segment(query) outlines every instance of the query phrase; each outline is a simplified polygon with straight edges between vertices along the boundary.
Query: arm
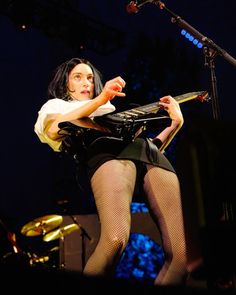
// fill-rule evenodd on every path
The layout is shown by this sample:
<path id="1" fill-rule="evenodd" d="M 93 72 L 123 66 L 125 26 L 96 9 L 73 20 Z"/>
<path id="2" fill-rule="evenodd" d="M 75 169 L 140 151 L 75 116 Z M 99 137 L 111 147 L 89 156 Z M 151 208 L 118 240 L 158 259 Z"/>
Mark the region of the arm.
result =
<path id="1" fill-rule="evenodd" d="M 44 123 L 45 127 L 45 131 L 48 137 L 53 140 L 56 140 L 60 138 L 60 135 L 58 135 L 59 128 L 58 125 L 60 122 L 74 120 L 87 117 L 95 111 L 101 106 L 111 100 L 116 96 L 124 97 L 126 95 L 121 91 L 125 85 L 124 81 L 121 77 L 117 77 L 108 81 L 105 85 L 101 94 L 96 97 L 86 104 L 72 111 L 65 114 L 55 114 L 46 118 Z"/>
<path id="2" fill-rule="evenodd" d="M 177 133 L 183 125 L 184 121 L 182 113 L 179 104 L 173 97 L 169 96 L 165 96 L 160 99 L 160 100 L 159 104 L 167 111 L 169 115 L 172 120 L 171 125 L 166 128 L 159 134 L 154 138 L 153 137 L 152 141 L 155 142 L 155 140 L 159 140 L 162 142 L 162 146 L 160 147 L 160 151 L 164 152 L 165 149 L 173 139 Z"/>

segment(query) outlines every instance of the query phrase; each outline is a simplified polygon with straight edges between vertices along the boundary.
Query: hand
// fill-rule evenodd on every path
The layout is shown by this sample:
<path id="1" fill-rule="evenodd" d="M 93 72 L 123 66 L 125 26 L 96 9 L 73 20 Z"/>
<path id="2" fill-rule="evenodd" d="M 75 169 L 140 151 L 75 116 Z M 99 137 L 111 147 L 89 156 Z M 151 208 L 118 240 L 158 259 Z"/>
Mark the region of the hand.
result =
<path id="1" fill-rule="evenodd" d="M 125 87 L 126 83 L 120 76 L 119 76 L 115 78 L 106 82 L 102 92 L 101 94 L 102 96 L 106 101 L 111 100 L 116 96 L 123 97 L 126 95 L 126 94 L 122 92 L 123 88 Z"/>
<path id="2" fill-rule="evenodd" d="M 170 96 L 165 96 L 161 98 L 159 103 L 163 108 L 163 109 L 167 111 L 169 115 L 172 120 L 172 125 L 175 126 L 183 125 L 184 120 L 183 117 L 179 104 L 173 97 L 169 95 Z"/>

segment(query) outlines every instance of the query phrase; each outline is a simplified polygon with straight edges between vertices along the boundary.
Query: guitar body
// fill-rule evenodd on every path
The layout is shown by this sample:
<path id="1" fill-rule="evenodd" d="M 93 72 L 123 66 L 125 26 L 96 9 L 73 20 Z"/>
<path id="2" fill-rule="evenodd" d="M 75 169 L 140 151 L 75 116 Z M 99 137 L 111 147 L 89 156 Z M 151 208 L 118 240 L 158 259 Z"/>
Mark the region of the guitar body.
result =
<path id="1" fill-rule="evenodd" d="M 106 127 L 110 131 L 112 135 L 119 138 L 123 138 L 125 140 L 132 140 L 137 134 L 140 130 L 146 129 L 151 130 L 151 128 L 159 129 L 163 129 L 171 124 L 171 119 L 166 115 L 160 115 L 162 114 L 156 115 L 146 116 L 142 118 L 136 119 L 138 118 L 129 118 L 125 119 L 119 117 L 118 113 L 110 114 L 94 118 L 94 121 L 100 125 Z"/>

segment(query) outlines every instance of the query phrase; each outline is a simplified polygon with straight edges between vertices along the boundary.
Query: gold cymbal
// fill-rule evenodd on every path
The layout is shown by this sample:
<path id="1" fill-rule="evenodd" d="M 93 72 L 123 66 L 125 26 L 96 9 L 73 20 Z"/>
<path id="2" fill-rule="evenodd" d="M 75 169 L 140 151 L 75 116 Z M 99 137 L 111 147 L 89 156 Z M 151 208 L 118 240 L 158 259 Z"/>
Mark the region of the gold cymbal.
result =
<path id="1" fill-rule="evenodd" d="M 74 224 L 70 224 L 63 227 L 61 227 L 51 232 L 50 232 L 43 237 L 43 240 L 47 242 L 60 238 L 64 237 L 64 236 L 68 235 L 74 231 L 79 229 L 80 228 L 78 224 L 72 223 Z"/>
<path id="2" fill-rule="evenodd" d="M 63 221 L 63 217 L 59 215 L 47 215 L 38 218 L 28 223 L 22 227 L 21 232 L 23 235 L 30 236 L 36 236 L 43 235 L 59 226 L 62 222 Z"/>

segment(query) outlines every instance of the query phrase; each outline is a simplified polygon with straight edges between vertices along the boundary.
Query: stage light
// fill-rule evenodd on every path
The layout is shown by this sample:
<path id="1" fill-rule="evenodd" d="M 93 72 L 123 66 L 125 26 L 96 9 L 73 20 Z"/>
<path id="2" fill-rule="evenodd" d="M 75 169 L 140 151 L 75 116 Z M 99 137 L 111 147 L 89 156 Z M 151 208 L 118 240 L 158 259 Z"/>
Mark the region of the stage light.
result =
<path id="1" fill-rule="evenodd" d="M 199 49 L 203 47 L 203 44 L 197 39 L 184 29 L 182 29 L 180 33 L 181 33 L 182 37 L 183 36 L 191 42 L 198 48 L 199 48 Z"/>

